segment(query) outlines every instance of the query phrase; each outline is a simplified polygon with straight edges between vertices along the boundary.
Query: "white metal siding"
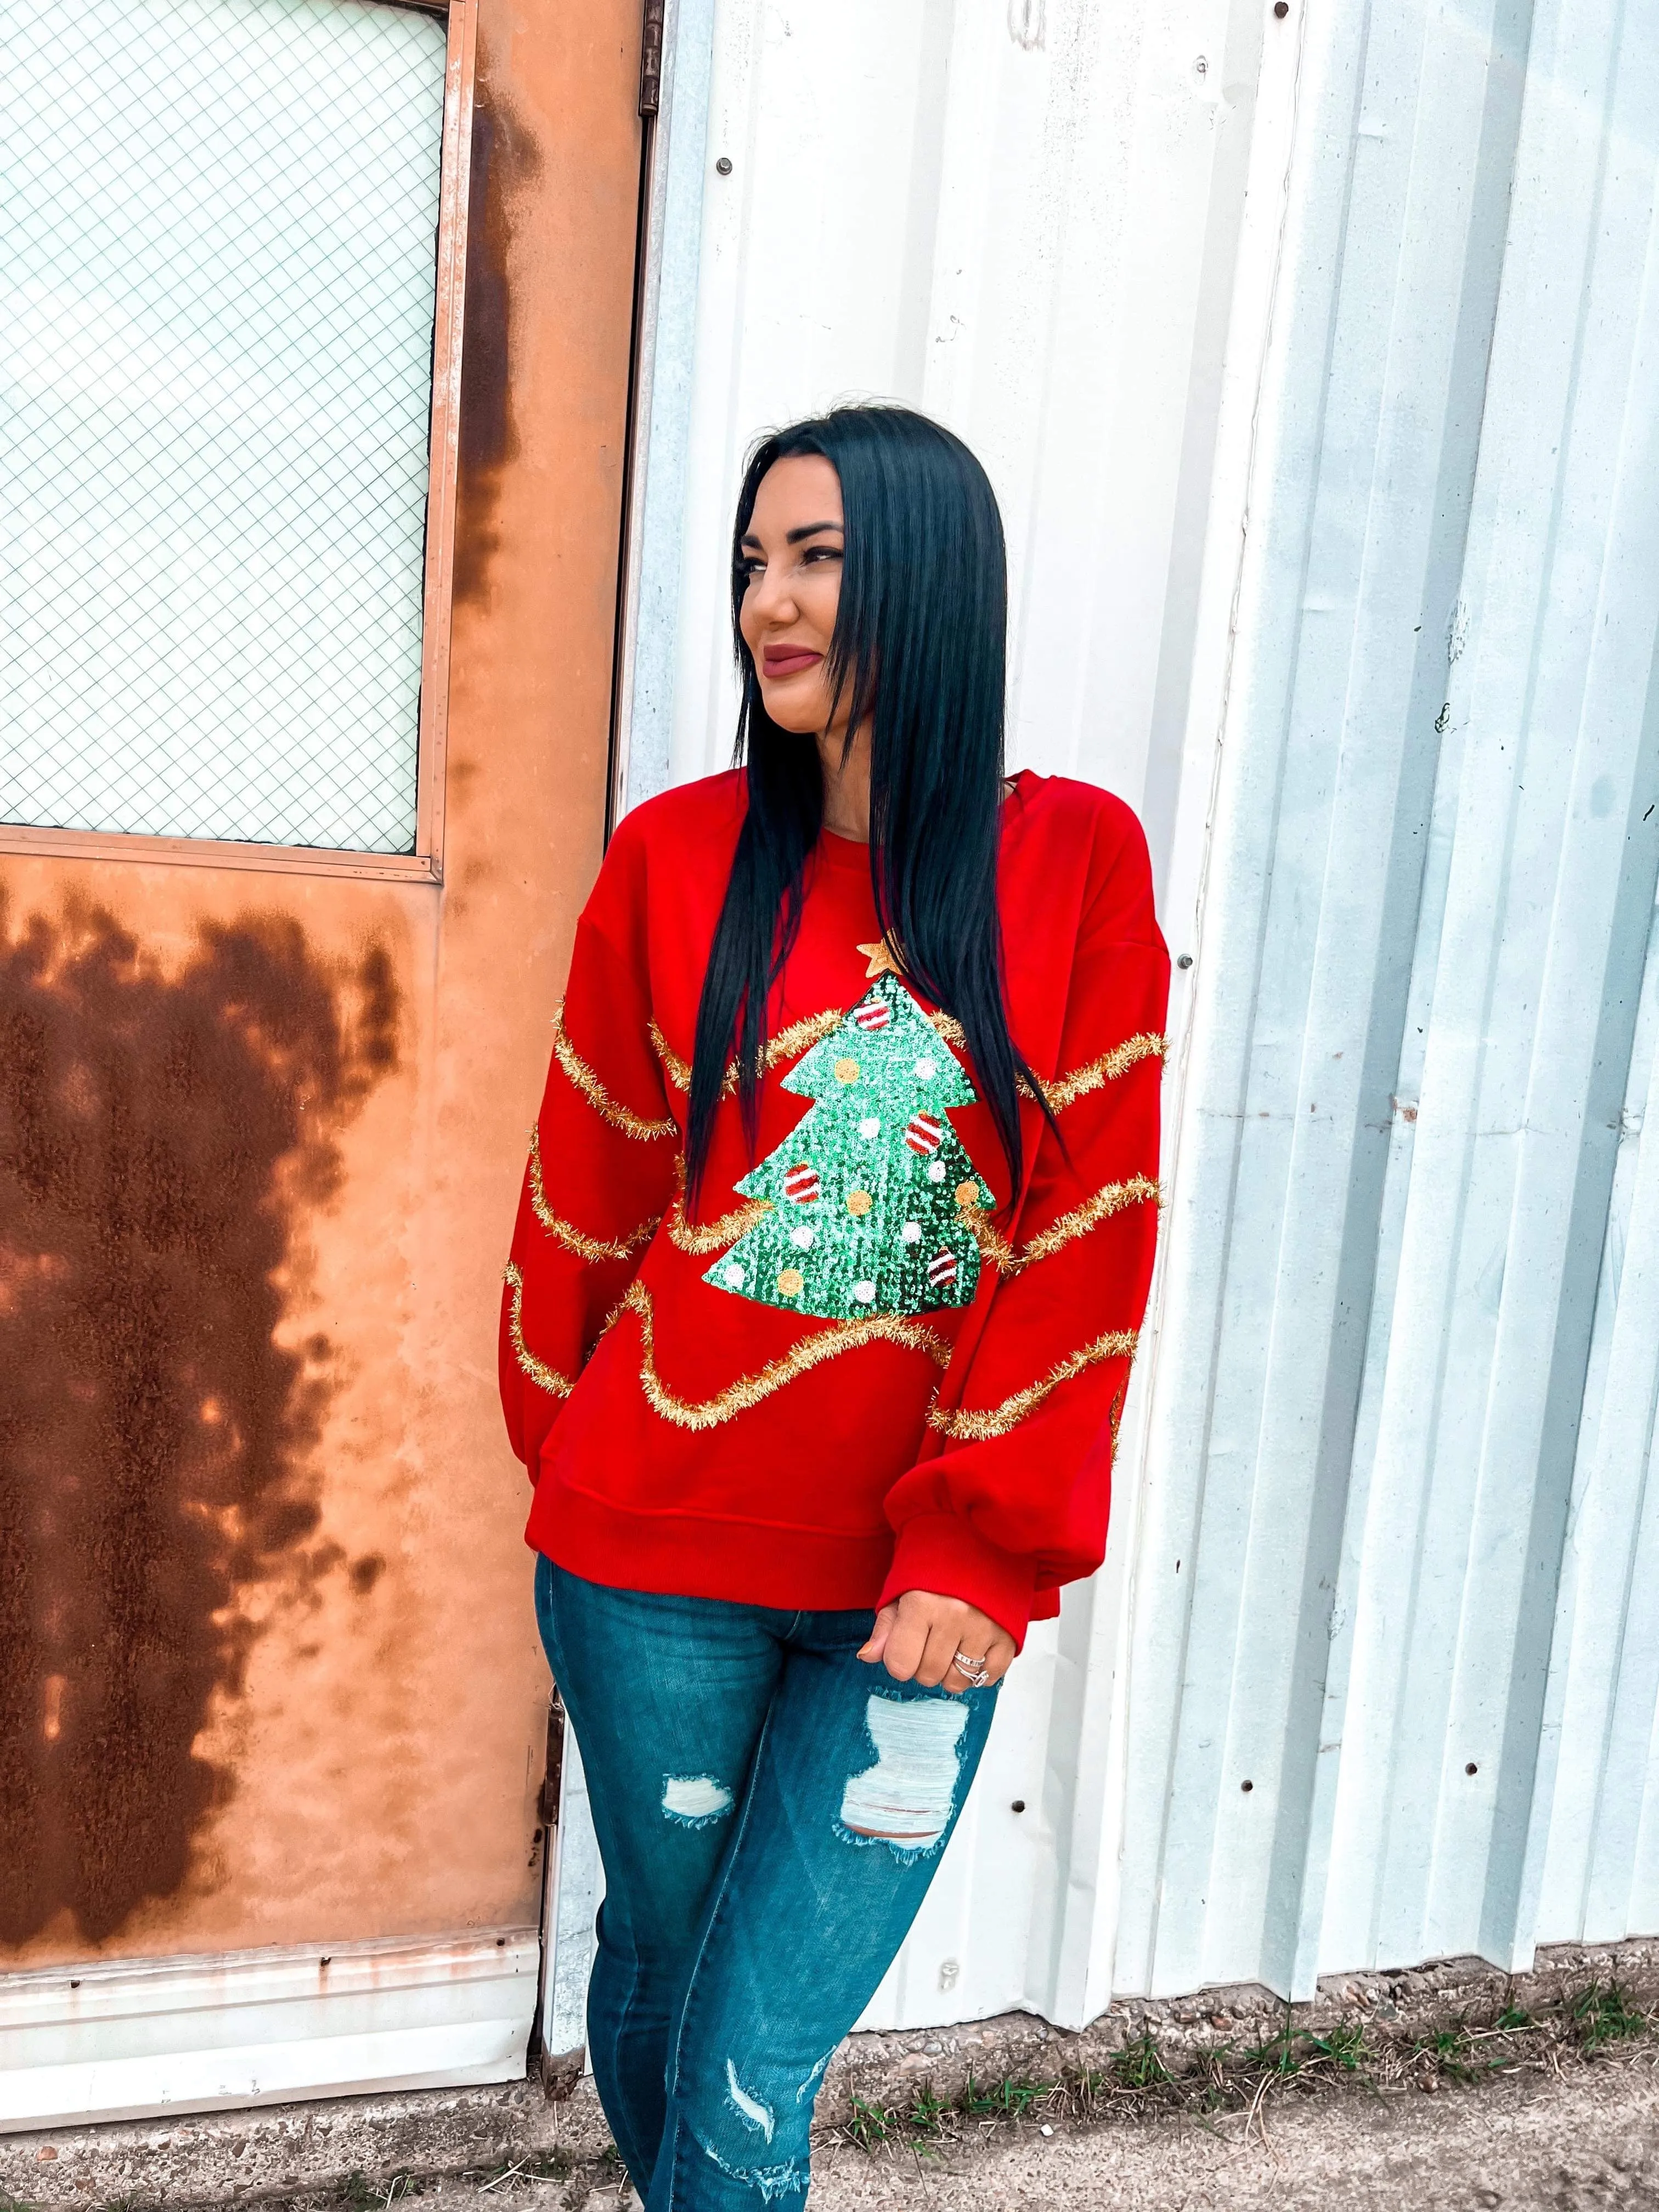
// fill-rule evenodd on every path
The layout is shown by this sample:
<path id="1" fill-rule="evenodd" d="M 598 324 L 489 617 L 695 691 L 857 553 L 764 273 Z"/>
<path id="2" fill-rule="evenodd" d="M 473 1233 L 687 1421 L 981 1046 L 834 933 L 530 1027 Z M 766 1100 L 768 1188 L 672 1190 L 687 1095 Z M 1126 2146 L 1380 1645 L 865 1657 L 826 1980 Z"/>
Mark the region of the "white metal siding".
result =
<path id="1" fill-rule="evenodd" d="M 730 500 L 753 432 L 848 391 L 890 392 L 941 414 L 983 453 L 1006 508 L 1014 568 L 1014 757 L 1108 782 L 1144 811 L 1173 949 L 1198 956 L 1172 1014 L 1170 1197 L 1156 1312 L 1132 1397 L 1109 1563 L 1015 1670 L 971 1808 L 871 2022 L 958 2020 L 1018 2003 L 1078 2022 L 1110 1996 L 1253 1977 L 1301 1996 L 1320 1972 L 1465 1951 L 1519 1964 L 1539 1941 L 1659 1929 L 1659 1820 L 1654 1814 L 1659 1486 L 1648 1484 L 1659 1382 L 1659 1161 L 1641 1138 L 1659 1058 L 1659 953 L 1649 953 L 1659 850 L 1659 381 L 1652 318 L 1659 16 L 1610 0 L 1297 0 L 1282 26 L 1259 5 L 876 5 L 684 0 L 677 62 L 693 113 L 669 105 L 684 172 L 659 210 L 701 238 L 696 289 L 667 245 L 653 276 L 684 343 L 659 345 L 640 545 L 627 797 L 721 762 L 732 722 L 722 608 Z"/>
<path id="2" fill-rule="evenodd" d="M 1655 1338 L 1647 1332 L 1603 1455 L 1580 1414 L 1659 854 L 1653 674 L 1659 571 L 1651 264 L 1659 23 L 1617 6 L 1416 7 L 1395 3 L 1310 15 L 1278 337 L 1269 360 L 1215 829 L 1170 1234 L 1135 1613 L 1118 1986 L 1168 1990 L 1246 1975 L 1304 1996 L 1319 1972 L 1466 1952 L 1523 1964 L 1538 1941 L 1590 1932 L 1563 1866 L 1595 1789 L 1595 1710 L 1623 1686 L 1628 1726 L 1652 1731 L 1653 1670 L 1617 1651 L 1628 1605 L 1637 1472 L 1651 1448 Z M 1646 1753 L 1601 1777 L 1605 1813 L 1641 1805 Z M 1600 1556 L 1562 1547 L 1572 1496 L 1589 1504 Z M 1559 1714 L 1572 1681 L 1585 1712 L 1563 1767 Z M 1620 1277 L 1609 1264 L 1600 1292 L 1608 1338 Z M 1541 1891 L 1553 1825 L 1560 1876 Z"/>

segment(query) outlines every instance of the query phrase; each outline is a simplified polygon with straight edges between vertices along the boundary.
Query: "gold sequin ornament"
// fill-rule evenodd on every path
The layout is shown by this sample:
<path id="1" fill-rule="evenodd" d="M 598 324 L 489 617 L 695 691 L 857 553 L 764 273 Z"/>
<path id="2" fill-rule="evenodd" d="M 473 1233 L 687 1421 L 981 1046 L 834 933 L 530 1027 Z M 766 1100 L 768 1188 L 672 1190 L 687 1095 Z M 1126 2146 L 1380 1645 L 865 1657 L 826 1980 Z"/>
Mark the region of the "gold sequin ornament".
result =
<path id="1" fill-rule="evenodd" d="M 859 1081 L 860 1074 L 860 1064 L 855 1058 L 843 1057 L 835 1061 L 834 1073 L 836 1079 L 844 1085 L 851 1085 Z"/>
<path id="2" fill-rule="evenodd" d="M 804 1287 L 804 1276 L 798 1268 L 786 1267 L 779 1272 L 776 1279 L 776 1287 L 781 1295 L 791 1297 L 799 1297 Z"/>
<path id="3" fill-rule="evenodd" d="M 848 1193 L 846 1202 L 848 1212 L 856 1217 L 862 1217 L 870 1212 L 873 1204 L 872 1194 L 862 1188 L 854 1188 Z"/>
<path id="4" fill-rule="evenodd" d="M 980 1201 L 979 1186 L 974 1181 L 964 1181 L 957 1186 L 954 1194 L 956 1202 L 959 1207 L 977 1207 Z"/>

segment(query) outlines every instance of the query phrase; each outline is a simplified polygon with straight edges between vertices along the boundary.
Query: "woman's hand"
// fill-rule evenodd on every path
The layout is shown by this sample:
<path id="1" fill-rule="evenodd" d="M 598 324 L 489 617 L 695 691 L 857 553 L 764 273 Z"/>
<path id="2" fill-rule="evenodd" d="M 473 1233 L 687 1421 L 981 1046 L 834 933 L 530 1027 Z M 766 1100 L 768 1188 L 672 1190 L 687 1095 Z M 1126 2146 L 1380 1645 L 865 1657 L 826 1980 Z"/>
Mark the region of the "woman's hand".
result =
<path id="1" fill-rule="evenodd" d="M 867 1662 L 883 1662 L 894 1680 L 916 1681 L 927 1688 L 942 1686 L 954 1694 L 971 1686 L 987 1686 L 1000 1681 L 1017 1652 L 1014 1639 L 985 1613 L 963 1601 L 922 1590 L 909 1590 L 877 1613 L 872 1634 L 857 1656 Z M 957 1654 L 970 1661 L 983 1660 L 985 1668 L 965 1674 L 957 1663 Z"/>

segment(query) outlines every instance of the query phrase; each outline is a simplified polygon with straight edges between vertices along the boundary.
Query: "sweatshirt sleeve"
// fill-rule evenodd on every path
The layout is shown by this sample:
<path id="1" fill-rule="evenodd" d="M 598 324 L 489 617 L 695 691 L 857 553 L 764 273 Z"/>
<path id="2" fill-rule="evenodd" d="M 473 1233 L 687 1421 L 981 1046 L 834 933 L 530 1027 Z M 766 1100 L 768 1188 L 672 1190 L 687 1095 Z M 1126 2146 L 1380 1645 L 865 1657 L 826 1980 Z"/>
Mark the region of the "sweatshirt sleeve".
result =
<path id="1" fill-rule="evenodd" d="M 981 1242 L 999 1271 L 985 1324 L 946 1373 L 931 1421 L 943 1444 L 897 1480 L 886 1500 L 896 1547 L 880 1603 L 915 1588 L 959 1597 L 980 1607 L 1022 1643 L 1036 1593 L 1091 1573 L 1103 1559 L 1113 1452 L 1134 1347 L 1149 1290 L 1158 1220 L 1159 1094 L 1169 980 L 1169 959 L 1153 915 L 1150 866 L 1139 826 L 1126 816 L 1124 833 L 1089 904 L 1075 955 L 1055 1080 L 1047 1086 L 1066 1147 L 1044 1126 L 1024 1203 L 1012 1234 L 988 1228 Z"/>
<path id="2" fill-rule="evenodd" d="M 535 1480 L 545 1438 L 614 1308 L 630 1284 L 672 1194 L 679 1133 L 667 1102 L 659 1064 L 652 1046 L 639 857 L 619 836 L 578 926 L 566 994 L 554 1017 L 552 1054 L 540 1111 L 532 1131 L 502 1297 L 498 1361 L 503 1407 L 512 1447 Z"/>

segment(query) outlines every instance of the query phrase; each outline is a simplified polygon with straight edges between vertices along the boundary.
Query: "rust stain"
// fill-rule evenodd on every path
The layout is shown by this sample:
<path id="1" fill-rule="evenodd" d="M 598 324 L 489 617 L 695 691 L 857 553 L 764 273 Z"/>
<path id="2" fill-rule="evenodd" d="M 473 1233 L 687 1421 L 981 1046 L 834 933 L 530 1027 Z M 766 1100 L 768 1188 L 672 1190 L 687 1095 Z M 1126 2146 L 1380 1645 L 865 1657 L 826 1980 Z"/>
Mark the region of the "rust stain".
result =
<path id="1" fill-rule="evenodd" d="M 481 55 L 471 137 L 461 392 L 458 431 L 459 477 L 456 535 L 452 589 L 457 605 L 482 597 L 499 540 L 496 512 L 503 471 L 520 450 L 509 386 L 514 320 L 508 270 L 514 196 L 540 173 L 540 155 L 532 139 L 496 92 L 491 93 L 485 61 Z"/>
<path id="2" fill-rule="evenodd" d="M 337 1546 L 313 1543 L 319 1514 L 307 1461 L 331 1387 L 327 1339 L 279 1347 L 280 1275 L 291 1254 L 292 1211 L 325 1202 L 341 1180 L 337 1132 L 398 1060 L 398 995 L 390 955 L 377 944 L 354 966 L 319 957 L 293 920 L 256 915 L 203 928 L 185 965 L 170 973 L 106 911 L 83 908 L 12 924 L 0 898 L 0 1943 L 22 1943 L 66 1910 L 89 1942 L 112 1936 L 144 1900 L 173 1894 L 185 1881 L 204 1820 L 232 1784 L 194 1748 L 215 1693 L 238 1693 L 252 1638 L 237 1603 L 240 1592 L 286 1576 L 311 1580 L 343 1563 Z"/>
<path id="3" fill-rule="evenodd" d="M 353 1563 L 349 1574 L 350 1583 L 357 1595 L 366 1596 L 372 1592 L 385 1571 L 386 1562 L 380 1554 L 371 1553 L 364 1555 Z"/>

